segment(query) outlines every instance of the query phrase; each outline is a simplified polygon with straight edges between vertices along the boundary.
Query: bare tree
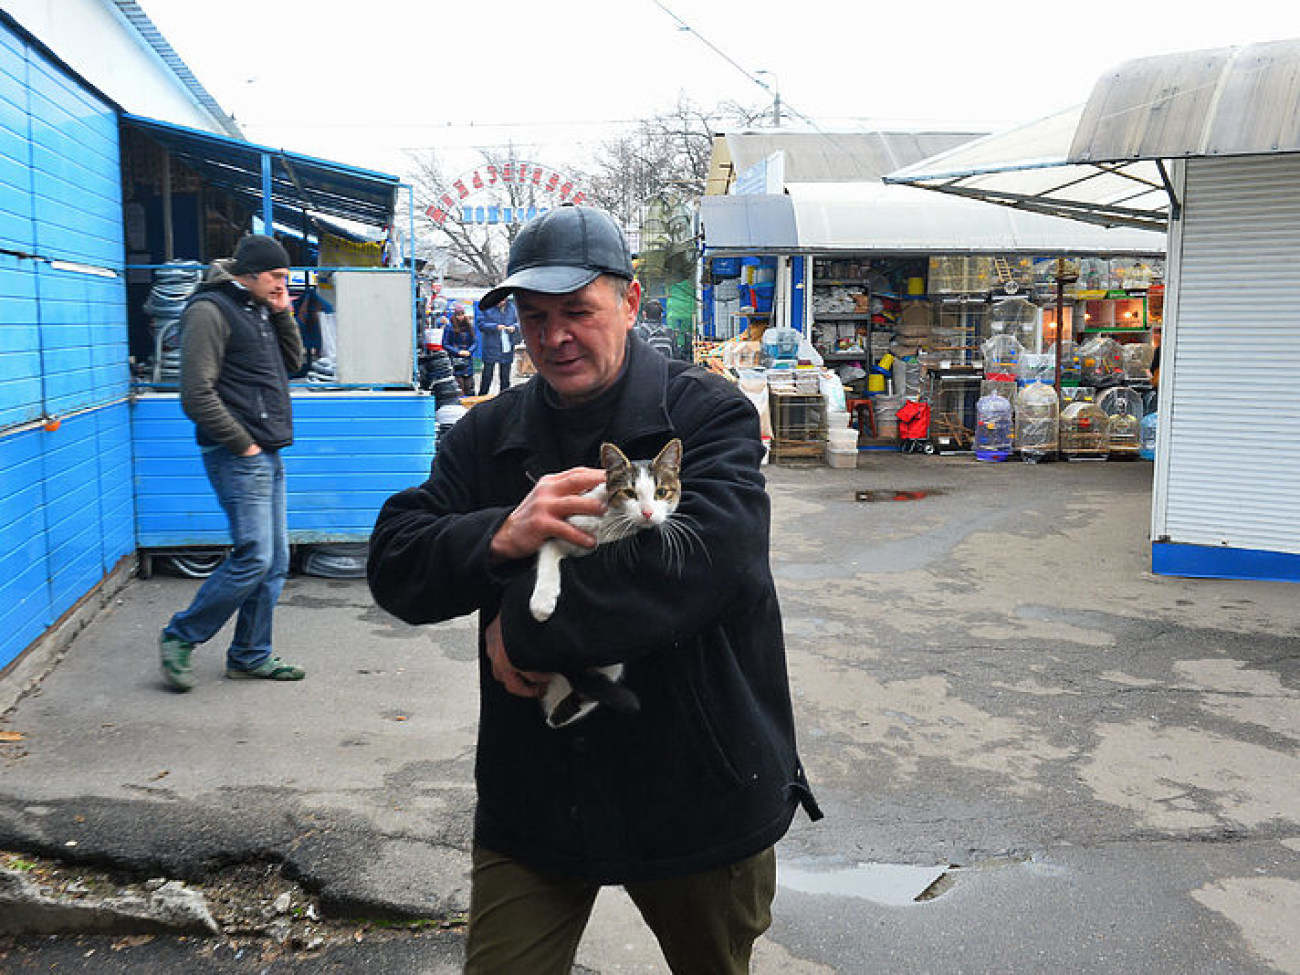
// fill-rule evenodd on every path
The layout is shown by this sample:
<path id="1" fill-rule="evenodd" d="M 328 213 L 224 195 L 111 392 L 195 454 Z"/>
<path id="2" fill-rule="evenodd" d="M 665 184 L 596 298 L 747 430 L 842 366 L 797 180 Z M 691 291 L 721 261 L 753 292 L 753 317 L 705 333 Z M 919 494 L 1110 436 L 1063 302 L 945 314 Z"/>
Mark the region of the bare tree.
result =
<path id="1" fill-rule="evenodd" d="M 683 95 L 674 107 L 636 123 L 634 127 L 613 137 L 598 148 L 586 181 L 594 204 L 610 212 L 627 228 L 638 228 L 646 207 L 655 202 L 665 205 L 684 203 L 703 195 L 714 136 L 723 127 L 749 127 L 765 116 L 767 108 L 750 108 L 731 101 L 706 110 Z"/>
<path id="2" fill-rule="evenodd" d="M 478 224 L 461 220 L 457 213 L 447 213 L 447 198 L 458 199 L 461 195 L 455 184 L 457 174 L 447 175 L 435 151 L 430 150 L 413 157 L 411 178 L 414 200 L 416 236 L 415 255 L 437 268 L 443 277 L 468 285 L 488 287 L 505 277 L 506 261 L 510 245 L 518 229 L 518 223 L 511 221 L 489 224 Z M 478 191 L 483 194 L 476 202 L 517 211 L 538 207 L 539 190 L 535 185 L 517 181 L 501 180 Z M 523 162 L 512 148 L 506 152 L 480 151 L 485 171 L 506 172 Z M 444 219 L 434 219 L 443 210 Z"/>

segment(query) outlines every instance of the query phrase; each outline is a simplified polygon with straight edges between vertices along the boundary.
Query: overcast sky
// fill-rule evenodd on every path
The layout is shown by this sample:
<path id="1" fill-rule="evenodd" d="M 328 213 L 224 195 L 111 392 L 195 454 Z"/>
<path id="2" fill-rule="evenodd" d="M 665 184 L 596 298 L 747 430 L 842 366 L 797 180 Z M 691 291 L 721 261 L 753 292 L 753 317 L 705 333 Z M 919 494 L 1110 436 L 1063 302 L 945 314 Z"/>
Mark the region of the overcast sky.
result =
<path id="1" fill-rule="evenodd" d="M 479 161 L 473 147 L 515 144 L 523 156 L 554 167 L 579 164 L 594 145 L 616 133 L 618 126 L 672 106 L 681 94 L 706 107 L 727 100 L 770 106 L 772 99 L 753 79 L 776 85 L 787 108 L 786 125 L 803 125 L 793 111 L 828 131 L 853 126 L 926 125 L 1003 128 L 1085 101 L 1096 79 L 1121 61 L 1153 54 L 1300 37 L 1300 4 L 1293 0 L 1161 0 L 1118 3 L 989 2 L 844 0 L 744 0 L 484 0 L 452 3 L 435 0 L 226 0 L 214 6 L 187 0 L 138 0 L 211 94 L 237 118 L 250 141 L 405 176 L 409 152 L 434 147 L 452 170 L 473 168 Z"/>

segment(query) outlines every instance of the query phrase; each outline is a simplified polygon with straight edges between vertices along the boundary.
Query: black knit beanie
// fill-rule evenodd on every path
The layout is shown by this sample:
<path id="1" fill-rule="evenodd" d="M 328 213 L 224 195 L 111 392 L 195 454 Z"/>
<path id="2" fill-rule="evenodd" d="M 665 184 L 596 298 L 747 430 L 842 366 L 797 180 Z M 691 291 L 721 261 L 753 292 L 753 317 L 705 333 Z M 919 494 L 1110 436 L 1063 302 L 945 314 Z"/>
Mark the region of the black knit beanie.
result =
<path id="1" fill-rule="evenodd" d="M 290 267 L 290 259 L 286 250 L 280 243 L 270 236 L 255 234 L 250 234 L 240 240 L 235 250 L 230 272 L 235 275 L 248 275 L 270 270 Z"/>

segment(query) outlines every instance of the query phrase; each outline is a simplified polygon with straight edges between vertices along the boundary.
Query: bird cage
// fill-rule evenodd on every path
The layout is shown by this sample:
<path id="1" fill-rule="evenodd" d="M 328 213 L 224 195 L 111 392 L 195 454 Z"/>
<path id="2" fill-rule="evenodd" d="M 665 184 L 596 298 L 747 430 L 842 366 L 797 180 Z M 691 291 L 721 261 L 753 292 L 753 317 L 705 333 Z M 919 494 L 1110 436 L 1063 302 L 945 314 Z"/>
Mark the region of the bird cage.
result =
<path id="1" fill-rule="evenodd" d="M 1054 355 L 1049 353 L 1032 353 L 1026 352 L 1021 354 L 1018 362 L 1017 377 L 1018 384 L 1022 387 L 1035 383 L 1055 384 L 1055 366 Z"/>
<path id="2" fill-rule="evenodd" d="M 1150 368 L 1154 352 L 1154 346 L 1150 343 L 1127 343 L 1122 346 L 1125 375 L 1130 382 L 1149 382 L 1151 378 Z"/>
<path id="3" fill-rule="evenodd" d="M 1000 335 L 1013 336 L 1025 348 L 1035 347 L 1035 340 L 1038 324 L 1038 308 L 1027 300 L 1020 297 L 994 301 L 989 320 L 989 331 L 994 338 Z"/>
<path id="4" fill-rule="evenodd" d="M 1020 390 L 1017 397 L 1015 413 L 1015 443 L 1023 461 L 1033 463 L 1055 454 L 1058 448 L 1059 424 L 1059 401 L 1055 388 L 1045 383 L 1033 383 Z"/>
<path id="5" fill-rule="evenodd" d="M 1096 403 L 1084 400 L 1076 400 L 1065 407 L 1060 416 L 1060 453 L 1068 460 L 1106 459 L 1109 454 L 1109 441 L 1108 437 L 1109 417 Z"/>
<path id="6" fill-rule="evenodd" d="M 1137 456 L 1140 444 L 1140 424 L 1144 413 L 1141 395 L 1128 387 L 1114 387 L 1103 391 L 1097 398 L 1097 405 L 1109 418 L 1108 434 L 1110 455 L 1114 459 L 1129 459 Z"/>
<path id="7" fill-rule="evenodd" d="M 1096 335 L 1086 342 L 1078 350 L 1078 358 L 1080 367 L 1081 385 L 1093 387 L 1104 387 L 1125 381 L 1124 359 L 1120 344 L 1110 337 L 1103 335 Z"/>
<path id="8" fill-rule="evenodd" d="M 1081 366 L 1076 342 L 1067 339 L 1060 344 L 1060 384 L 1062 388 L 1079 386 L 1081 379 Z M 1052 356 L 1053 365 L 1055 364 L 1057 352 L 1056 346 L 1052 345 L 1048 350 L 1048 354 Z"/>
<path id="9" fill-rule="evenodd" d="M 994 335 L 982 343 L 981 350 L 984 363 L 984 376 L 989 379 L 1014 381 L 1018 375 L 1019 361 L 1024 351 L 1022 344 L 1014 334 L 1003 333 Z"/>
<path id="10" fill-rule="evenodd" d="M 1013 444 L 1013 412 L 1010 400 L 995 391 L 980 398 L 976 405 L 976 426 L 973 451 L 977 461 L 1003 461 L 1010 455 Z"/>

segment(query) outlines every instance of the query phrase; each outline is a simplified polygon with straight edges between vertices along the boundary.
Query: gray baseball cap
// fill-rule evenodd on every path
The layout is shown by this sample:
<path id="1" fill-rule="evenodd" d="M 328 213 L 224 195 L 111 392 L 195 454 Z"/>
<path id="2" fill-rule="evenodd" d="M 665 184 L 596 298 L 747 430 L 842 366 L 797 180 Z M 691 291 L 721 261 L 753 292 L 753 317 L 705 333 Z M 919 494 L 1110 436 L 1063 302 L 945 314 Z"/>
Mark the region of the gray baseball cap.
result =
<path id="1" fill-rule="evenodd" d="M 631 280 L 634 276 L 630 252 L 623 234 L 613 219 L 603 212 L 586 206 L 565 204 L 536 217 L 523 226 L 511 247 L 506 279 L 479 299 L 479 308 L 491 308 L 519 289 L 550 294 L 567 294 L 585 287 L 602 274 L 611 274 Z"/>

